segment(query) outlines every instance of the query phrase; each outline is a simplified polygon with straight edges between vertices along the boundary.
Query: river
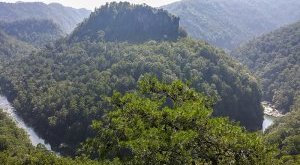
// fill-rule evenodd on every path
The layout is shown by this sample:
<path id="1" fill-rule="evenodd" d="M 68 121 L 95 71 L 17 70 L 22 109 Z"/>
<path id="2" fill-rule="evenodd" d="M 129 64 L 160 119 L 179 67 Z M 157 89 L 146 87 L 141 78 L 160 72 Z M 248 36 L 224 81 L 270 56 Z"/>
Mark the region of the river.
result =
<path id="1" fill-rule="evenodd" d="M 262 129 L 263 127 L 263 132 L 274 123 L 274 117 L 266 115 L 264 115 L 264 119 Z"/>
<path id="2" fill-rule="evenodd" d="M 285 116 L 277 110 L 274 105 L 273 106 L 270 102 L 264 101 L 261 103 L 264 109 L 264 116 L 263 127 L 262 125 L 263 129 L 262 132 L 263 130 L 263 132 L 275 122 L 273 121 L 277 118 L 279 118 Z"/>
<path id="3" fill-rule="evenodd" d="M 22 119 L 16 113 L 14 109 L 8 101 L 6 97 L 0 95 L 0 109 L 4 109 L 2 110 L 7 113 L 11 118 L 13 120 L 16 122 L 18 127 L 21 128 L 26 131 L 26 132 L 29 136 L 29 138 L 31 142 L 34 146 L 37 146 L 39 144 L 43 144 L 49 151 L 51 150 L 51 146 L 49 144 L 45 143 L 45 140 L 38 136 L 36 132 L 30 127 L 26 125 Z"/>
<path id="4" fill-rule="evenodd" d="M 39 144 L 43 144 L 49 151 L 51 150 L 51 146 L 49 144 L 45 143 L 45 140 L 38 136 L 36 132 L 30 127 L 26 125 L 22 119 L 16 113 L 14 109 L 8 101 L 6 97 L 0 95 L 0 109 L 3 109 L 4 111 L 4 112 L 8 113 L 11 118 L 16 122 L 18 127 L 24 129 L 27 133 L 28 134 L 32 144 L 35 146 L 36 146 Z M 264 132 L 266 129 L 272 125 L 274 121 L 274 117 L 268 115 L 264 115 L 263 127 L 262 131 Z M 269 108 L 268 106 L 267 108 Z"/>

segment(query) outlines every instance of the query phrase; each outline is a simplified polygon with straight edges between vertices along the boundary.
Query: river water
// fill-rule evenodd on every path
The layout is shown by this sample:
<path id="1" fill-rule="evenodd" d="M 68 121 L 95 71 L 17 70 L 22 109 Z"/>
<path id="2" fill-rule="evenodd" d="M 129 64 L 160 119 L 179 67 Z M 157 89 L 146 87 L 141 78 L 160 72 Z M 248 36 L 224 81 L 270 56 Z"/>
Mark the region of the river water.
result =
<path id="1" fill-rule="evenodd" d="M 2 110 L 7 113 L 11 118 L 12 119 L 16 122 L 18 127 L 24 129 L 27 133 L 28 134 L 32 144 L 35 146 L 36 146 L 39 144 L 43 144 L 49 151 L 51 150 L 51 146 L 50 145 L 45 143 L 45 140 L 38 136 L 36 132 L 30 127 L 26 125 L 22 119 L 17 115 L 14 109 L 8 101 L 6 97 L 0 95 L 0 109 L 4 109 Z M 266 129 L 272 125 L 274 121 L 274 117 L 268 116 L 269 115 L 264 115 L 263 127 L 262 131 L 264 132 Z"/>
<path id="2" fill-rule="evenodd" d="M 30 127 L 26 125 L 22 119 L 17 115 L 14 109 L 8 101 L 6 97 L 0 95 L 0 109 L 4 109 L 2 110 L 7 113 L 11 118 L 13 120 L 16 122 L 18 127 L 25 130 L 28 135 L 31 142 L 34 146 L 37 146 L 39 144 L 43 144 L 49 151 L 51 150 L 51 146 L 50 145 L 45 143 L 45 140 L 38 136 L 36 132 Z"/>
<path id="3" fill-rule="evenodd" d="M 263 129 L 263 132 L 274 123 L 274 117 L 268 116 L 269 115 L 264 115 L 263 127 L 262 125 Z"/>

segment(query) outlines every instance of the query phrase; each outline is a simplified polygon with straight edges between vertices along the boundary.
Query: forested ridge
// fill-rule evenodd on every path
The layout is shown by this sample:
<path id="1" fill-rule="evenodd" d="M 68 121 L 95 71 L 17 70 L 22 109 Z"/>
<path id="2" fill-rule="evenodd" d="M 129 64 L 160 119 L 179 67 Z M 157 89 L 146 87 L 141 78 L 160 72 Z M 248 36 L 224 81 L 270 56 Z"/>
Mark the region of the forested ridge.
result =
<path id="1" fill-rule="evenodd" d="M 293 104 L 295 104 L 296 98 L 300 93 L 300 39 L 300 22 L 284 27 L 265 35 L 257 38 L 242 46 L 232 53 L 236 57 L 243 63 L 247 65 L 261 80 L 262 87 L 263 91 L 263 99 L 270 102 L 274 103 L 279 110 L 283 112 L 288 112 Z"/>
<path id="2" fill-rule="evenodd" d="M 7 22 L 22 21 L 20 20 L 33 19 L 50 20 L 59 25 L 61 29 L 62 29 L 64 33 L 69 33 L 76 27 L 78 23 L 82 22 L 84 19 L 88 17 L 91 11 L 84 9 L 75 9 L 70 7 L 66 7 L 56 3 L 47 4 L 39 2 L 24 2 L 12 3 L 0 2 L 0 21 Z"/>
<path id="3" fill-rule="evenodd" d="M 76 28 L 69 38 L 70 42 L 76 42 L 86 40 L 94 41 L 92 40 L 121 41 L 135 42 L 137 43 L 152 40 L 160 41 L 161 40 L 176 40 L 179 36 L 186 37 L 186 32 L 179 28 L 179 18 L 169 14 L 169 13 L 161 9 L 156 9 L 149 6 L 143 5 L 132 5 L 127 2 L 118 3 L 114 2 L 112 3 L 108 3 L 100 8 L 95 10 L 90 16 L 89 19 L 87 19 Z"/>
<path id="4" fill-rule="evenodd" d="M 299 164 L 298 111 L 299 98 L 295 95 L 291 113 L 276 122 L 274 126 L 263 134 L 257 130 L 262 129 L 263 111 L 261 104 L 261 93 L 256 78 L 244 67 L 222 50 L 218 49 L 203 41 L 197 41 L 186 36 L 185 31 L 179 27 L 179 18 L 170 14 L 166 10 L 157 9 L 144 5 L 132 5 L 126 2 L 113 2 L 95 10 L 90 17 L 78 26 L 70 35 L 52 42 L 47 41 L 45 45 L 37 49 L 21 40 L 22 36 L 16 34 L 12 36 L 0 31 L 0 93 L 6 96 L 26 123 L 31 126 L 52 146 L 52 150 L 59 152 L 59 156 L 46 150 L 41 144 L 36 147 L 31 145 L 25 133 L 21 130 L 0 110 L 0 164 L 47 164 L 51 165 L 80 164 L 210 164 L 264 164 L 268 165 Z M 288 51 L 293 53 L 293 59 L 284 60 L 290 62 L 288 66 L 298 62 L 297 47 L 297 36 L 291 34 L 298 34 L 297 29 L 282 29 L 288 39 L 275 42 L 288 44 Z M 30 21 L 34 24 L 44 21 L 26 20 L 12 23 L 17 25 L 24 24 L 26 32 L 39 32 L 39 28 L 28 27 Z M 55 33 L 56 26 L 53 22 L 45 21 L 52 25 Z M 134 34 L 135 26 L 139 27 L 134 36 L 129 34 Z M 44 38 L 49 39 L 50 35 Z"/>
<path id="5" fill-rule="evenodd" d="M 135 90 L 140 77 L 147 73 L 157 76 L 161 81 L 170 82 L 177 79 L 187 82 L 198 91 L 215 98 L 216 102 L 214 116 L 228 116 L 232 119 L 239 122 L 249 130 L 256 130 L 261 128 L 262 118 L 262 108 L 260 104 L 260 92 L 256 84 L 256 80 L 251 76 L 248 71 L 238 64 L 222 51 L 214 48 L 207 43 L 186 38 L 182 38 L 175 42 L 164 41 L 166 42 L 150 41 L 142 44 L 137 44 L 122 42 L 91 41 L 87 40 L 71 43 L 67 42 L 63 39 L 47 46 L 42 50 L 29 56 L 4 66 L 5 70 L 1 77 L 2 92 L 6 94 L 13 103 L 18 112 L 23 116 L 25 120 L 36 128 L 57 150 L 67 153 L 74 153 L 74 148 L 90 134 L 88 127 L 92 120 L 100 118 L 108 109 L 105 97 L 112 95 L 113 91 L 124 93 Z M 124 10 L 128 10 L 135 6 L 125 5 Z M 145 11 L 150 10 L 146 6 Z"/>
<path id="6" fill-rule="evenodd" d="M 206 41 L 217 46 L 228 50 L 232 50 L 238 47 L 241 42 L 246 42 L 254 37 L 273 30 L 287 24 L 293 23 L 300 20 L 300 0 L 184 0 L 161 7 L 167 10 L 171 13 L 181 18 L 181 22 L 180 24 L 192 37 Z"/>
<path id="7" fill-rule="evenodd" d="M 40 47 L 57 40 L 62 37 L 63 37 L 64 34 L 58 25 L 54 23 L 50 20 L 26 19 L 28 20 L 23 20 L 12 22 L 0 22 L 0 29 L 2 30 L 7 34 L 14 37 L 19 40 L 26 42 L 33 45 L 37 47 Z"/>
<path id="8" fill-rule="evenodd" d="M 88 132 L 87 126 L 91 120 L 101 116 L 105 107 L 105 96 L 111 95 L 114 90 L 124 93 L 135 89 L 139 77 L 146 73 L 152 73 L 164 81 L 170 81 L 178 79 L 189 81 L 192 86 L 198 90 L 214 97 L 219 100 L 215 107 L 215 115 L 229 116 L 238 121 L 249 129 L 260 129 L 262 120 L 262 111 L 260 105 L 260 93 L 254 79 L 248 75 L 246 70 L 233 62 L 220 51 L 204 43 L 186 39 L 182 39 L 175 43 L 168 42 L 156 43 L 152 41 L 144 44 L 135 45 L 124 43 L 108 43 L 104 42 L 92 43 L 87 41 L 76 44 L 70 47 L 62 43 L 58 43 L 53 47 L 49 48 L 22 60 L 14 65 L 7 66 L 3 77 L 14 85 L 13 92 L 6 88 L 2 90 L 14 94 L 10 96 L 14 101 L 14 107 L 20 111 L 29 122 L 43 130 L 48 127 L 49 131 L 45 136 L 59 144 L 63 142 L 71 144 L 83 140 Z M 233 69 L 238 68 L 239 72 Z"/>

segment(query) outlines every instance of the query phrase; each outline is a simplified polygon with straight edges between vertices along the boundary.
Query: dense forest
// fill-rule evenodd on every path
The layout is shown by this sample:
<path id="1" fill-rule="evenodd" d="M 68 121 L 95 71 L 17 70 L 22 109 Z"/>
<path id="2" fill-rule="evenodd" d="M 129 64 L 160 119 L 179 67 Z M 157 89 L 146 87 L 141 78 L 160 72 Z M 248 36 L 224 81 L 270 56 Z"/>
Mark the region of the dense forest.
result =
<path id="1" fill-rule="evenodd" d="M 280 29 L 249 42 L 232 53 L 239 60 L 248 66 L 253 73 L 228 54 L 204 41 L 198 41 L 188 37 L 184 29 L 180 28 L 180 19 L 164 10 L 150 7 L 146 5 L 132 5 L 126 2 L 107 4 L 96 10 L 72 32 L 76 22 L 82 20 L 86 10 L 80 10 L 64 7 L 58 4 L 28 3 L 0 3 L 0 94 L 6 96 L 15 109 L 17 114 L 44 139 L 51 144 L 53 152 L 49 151 L 41 144 L 35 147 L 31 144 L 27 134 L 12 121 L 9 116 L 0 109 L 0 164 L 33 165 L 77 165 L 160 164 L 205 164 L 209 165 L 226 164 L 298 165 L 300 161 L 300 139 L 299 135 L 300 105 L 299 86 L 300 82 L 299 67 L 299 46 L 300 22 Z M 261 131 L 263 116 L 262 98 L 275 104 L 278 109 L 288 113 L 263 133 Z M 202 12 L 216 13 L 214 8 L 223 8 L 232 3 L 239 7 L 237 1 L 226 2 L 219 0 L 200 2 L 212 5 Z M 276 14 L 278 21 L 270 20 L 272 26 L 287 23 L 297 17 L 297 12 L 287 20 L 281 11 Z M 296 9 L 298 1 L 290 0 L 285 4 L 278 1 L 267 9 L 275 9 L 276 5 L 286 6 L 286 14 L 295 10 L 289 5 L 293 2 Z M 187 0 L 178 3 L 194 4 L 193 7 L 182 5 L 192 11 L 196 6 L 196 1 Z M 272 0 L 264 0 L 258 3 L 266 8 Z M 229 48 L 234 44 L 230 34 L 228 45 L 222 45 Z M 258 28 L 269 25 L 268 21 L 258 24 Z M 241 32 L 227 24 L 236 34 Z M 257 21 L 264 20 L 254 15 L 253 19 Z M 69 14 L 54 19 L 65 12 Z M 247 28 L 253 27 L 249 20 Z M 65 19 L 72 20 L 62 24 Z M 10 21 L 3 19 L 11 17 Z M 259 2 L 253 1 L 254 6 Z"/>
<path id="2" fill-rule="evenodd" d="M 249 72 L 238 64 L 221 50 L 216 49 L 205 42 L 197 41 L 187 38 L 182 38 L 175 42 L 170 41 L 160 42 L 154 40 L 144 43 L 136 44 L 121 42 L 92 41 L 86 40 L 69 44 L 68 38 L 46 46 L 43 50 L 4 66 L 5 69 L 1 75 L 1 82 L 2 90 L 25 120 L 37 129 L 57 150 L 67 153 L 74 153 L 74 148 L 90 134 L 89 126 L 92 120 L 100 118 L 110 108 L 107 104 L 106 97 L 112 95 L 113 91 L 124 93 L 135 90 L 140 77 L 147 73 L 157 76 L 161 81 L 168 82 L 178 79 L 188 83 L 198 91 L 213 97 L 216 102 L 214 116 L 227 116 L 231 119 L 239 122 L 249 130 L 256 130 L 261 128 L 262 120 L 262 108 L 260 104 L 261 95 L 254 77 L 250 76 Z M 124 5 L 123 10 L 131 10 L 133 6 Z M 109 7 L 113 7 L 119 4 L 114 3 Z M 150 7 L 144 7 L 147 12 Z"/>
<path id="3" fill-rule="evenodd" d="M 0 29 L 4 31 L 7 34 L 14 37 L 19 40 L 26 42 L 33 45 L 37 47 L 40 47 L 52 42 L 56 41 L 64 35 L 62 31 L 58 25 L 49 20 L 48 20 L 27 19 L 29 20 L 23 20 L 12 22 L 0 22 Z"/>
<path id="4" fill-rule="evenodd" d="M 179 18 L 169 14 L 161 9 L 156 9 L 149 6 L 141 5 L 132 5 L 128 2 L 120 3 L 112 2 L 114 3 L 108 3 L 95 11 L 90 15 L 89 19 L 87 19 L 76 28 L 70 37 L 70 42 L 88 40 L 92 41 L 97 40 L 103 39 L 107 41 L 118 41 L 141 42 L 151 40 L 176 40 L 180 36 L 186 36 L 186 32 L 179 28 Z"/>
<path id="5" fill-rule="evenodd" d="M 0 112 L 0 163 L 5 164 L 27 164 L 31 165 L 40 164 L 51 165 L 86 164 L 90 165 L 95 164 L 201 164 L 226 164 L 230 163 L 241 164 L 278 164 L 278 160 L 274 158 L 276 152 L 273 147 L 264 144 L 264 140 L 255 133 L 247 133 L 244 129 L 225 118 L 216 118 L 211 116 L 212 112 L 211 106 L 213 102 L 210 98 L 196 92 L 180 81 L 175 81 L 169 84 L 161 83 L 155 78 L 146 76 L 140 79 L 138 91 L 125 94 L 115 93 L 108 99 L 113 109 L 107 116 L 98 121 L 94 121 L 92 125 L 93 131 L 93 136 L 83 143 L 78 152 L 77 157 L 73 159 L 64 157 L 58 157 L 54 154 L 47 151 L 41 144 L 36 147 L 31 146 L 27 136 L 22 130 L 18 129 L 12 121 L 7 118 L 6 114 Z"/>
<path id="6" fill-rule="evenodd" d="M 48 5 L 44 3 L 38 2 L 26 3 L 22 2 L 14 3 L 10 3 L 0 2 L 0 22 L 11 22 L 29 19 L 33 19 L 52 20 L 56 24 L 58 24 L 64 33 L 70 33 L 77 25 L 90 15 L 90 11 L 85 9 L 75 9 L 70 7 L 66 7 L 56 3 L 52 3 Z"/>
<path id="7" fill-rule="evenodd" d="M 263 99 L 267 101 L 273 102 L 278 109 L 283 112 L 288 112 L 295 101 L 296 96 L 299 96 L 300 82 L 300 22 L 279 29 L 273 32 L 257 38 L 242 46 L 233 53 L 232 54 L 236 57 L 243 63 L 247 65 L 261 80 L 263 92 Z"/>
<path id="8" fill-rule="evenodd" d="M 300 97 L 299 95 L 295 102 L 295 105 L 292 106 L 292 111 L 285 116 L 285 117 L 278 119 L 272 127 L 267 131 L 266 136 L 268 143 L 277 145 L 280 151 L 278 155 L 280 157 L 281 157 L 283 163 L 286 164 L 292 165 L 296 165 L 300 164 L 300 122 L 299 124 L 300 118 Z"/>
<path id="9" fill-rule="evenodd" d="M 32 146 L 30 142 L 27 134 L 21 129 L 16 126 L 16 123 L 9 119 L 8 115 L 0 110 L 0 164 L 5 165 L 22 165 L 26 164 L 31 165 L 37 165 L 41 164 L 46 165 L 72 165 L 76 164 L 89 165 L 95 165 L 100 163 L 98 163 L 90 160 L 79 158 L 75 160 L 68 158 L 57 157 L 55 154 L 48 151 L 41 144 L 36 147 Z"/>
<path id="10" fill-rule="evenodd" d="M 161 83 L 155 78 L 147 76 L 140 79 L 137 91 L 123 95 L 115 92 L 109 100 L 113 108 L 101 121 L 94 121 L 92 127 L 96 133 L 94 137 L 87 140 L 80 151 L 92 159 L 103 161 L 109 160 L 126 164 L 209 164 L 213 165 L 222 164 L 277 164 L 277 160 L 273 158 L 275 150 L 268 146 L 264 146 L 264 141 L 254 133 L 248 133 L 243 129 L 237 125 L 232 123 L 226 118 L 213 118 L 211 106 L 212 100 L 195 91 L 179 81 L 175 81 L 169 84 Z"/>
<path id="11" fill-rule="evenodd" d="M 29 44 L 26 43 L 18 40 L 8 35 L 0 29 L 0 55 L 1 61 L 0 59 L 0 64 L 6 62 L 11 61 L 9 60 L 15 59 L 28 55 L 33 51 L 35 50 L 35 48 Z M 0 67 L 2 66 L 3 68 L 3 65 L 0 65 Z"/>
<path id="12" fill-rule="evenodd" d="M 269 32 L 283 25 L 295 22 L 300 19 L 300 0 L 185 0 L 177 2 L 161 7 L 181 18 L 181 26 L 193 37 L 204 40 L 219 47 L 231 50 L 239 46 L 241 42 L 247 41 L 252 38 L 265 32 Z"/>

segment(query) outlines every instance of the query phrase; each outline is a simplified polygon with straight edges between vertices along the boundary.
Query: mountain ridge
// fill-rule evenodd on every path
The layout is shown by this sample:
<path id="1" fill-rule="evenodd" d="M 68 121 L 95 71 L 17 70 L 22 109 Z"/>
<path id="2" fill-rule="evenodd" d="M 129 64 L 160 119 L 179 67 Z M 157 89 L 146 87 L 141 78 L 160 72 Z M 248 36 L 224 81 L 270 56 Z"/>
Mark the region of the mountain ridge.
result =
<path id="1" fill-rule="evenodd" d="M 11 22 L 0 22 L 0 29 L 6 33 L 7 34 L 14 37 L 19 40 L 31 44 L 36 47 L 41 47 L 51 42 L 53 42 L 61 38 L 65 35 L 58 25 L 54 23 L 54 22 L 50 20 L 34 19 L 28 19 L 26 20 L 22 20 Z"/>
<path id="2" fill-rule="evenodd" d="M 91 11 L 84 9 L 75 9 L 70 7 L 66 7 L 62 5 L 57 3 L 48 5 L 44 3 L 40 2 L 30 2 L 12 3 L 0 2 L 0 21 L 3 21 L 8 22 L 26 19 L 47 19 L 51 20 L 55 23 L 58 24 L 65 33 L 69 33 L 76 27 L 78 23 L 83 22 L 84 18 L 88 17 Z"/>
<path id="3" fill-rule="evenodd" d="M 294 0 L 249 0 L 244 1 L 236 0 L 224 1 L 226 0 L 204 0 L 200 1 L 194 0 L 184 0 L 161 7 L 181 18 L 181 26 L 186 29 L 191 36 L 195 38 L 204 40 L 216 46 L 226 49 L 230 51 L 237 47 L 242 43 L 252 38 L 280 27 L 286 24 L 295 22 L 300 19 L 300 13 L 298 9 L 300 8 L 300 1 Z"/>

